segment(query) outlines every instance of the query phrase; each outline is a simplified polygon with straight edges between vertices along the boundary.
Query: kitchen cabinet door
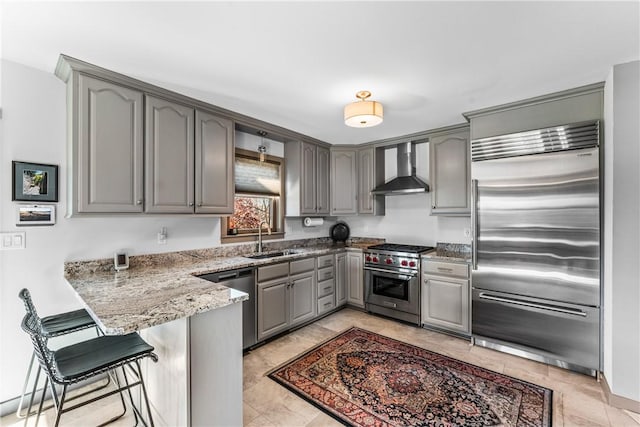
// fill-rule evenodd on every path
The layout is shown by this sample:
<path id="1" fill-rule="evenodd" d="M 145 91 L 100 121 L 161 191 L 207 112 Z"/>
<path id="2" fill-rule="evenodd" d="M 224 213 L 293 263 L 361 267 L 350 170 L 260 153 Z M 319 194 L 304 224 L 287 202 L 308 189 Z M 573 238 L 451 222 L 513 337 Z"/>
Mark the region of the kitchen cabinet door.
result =
<path id="1" fill-rule="evenodd" d="M 194 112 L 193 108 L 162 99 L 146 95 L 145 150 L 145 211 L 151 213 L 194 213 Z"/>
<path id="2" fill-rule="evenodd" d="M 336 306 L 341 306 L 347 303 L 347 253 L 340 253 L 336 255 L 336 271 L 335 282 L 336 288 L 335 292 L 336 300 Z"/>
<path id="3" fill-rule="evenodd" d="M 259 342 L 270 336 L 288 329 L 289 325 L 289 303 L 288 292 L 289 284 L 288 279 L 272 282 L 262 283 L 258 284 L 258 292 L 257 296 L 258 310 L 258 325 L 257 338 Z"/>
<path id="4" fill-rule="evenodd" d="M 366 148 L 358 151 L 358 190 L 357 194 L 358 204 L 358 214 L 374 214 L 374 197 L 371 193 L 375 186 L 375 177 L 374 173 L 375 161 L 375 148 Z"/>
<path id="5" fill-rule="evenodd" d="M 300 214 L 315 214 L 317 206 L 317 192 L 316 171 L 317 167 L 316 152 L 316 146 L 313 144 L 302 142 L 301 175 L 300 174 L 301 195 L 301 199 Z"/>
<path id="6" fill-rule="evenodd" d="M 423 324 L 465 335 L 470 335 L 470 300 L 471 296 L 469 274 L 469 268 L 467 264 L 428 260 L 423 260 L 422 264 L 423 280 L 422 286 L 421 319 Z"/>
<path id="7" fill-rule="evenodd" d="M 347 272 L 348 294 L 348 303 L 360 307 L 364 307 L 363 269 L 362 252 L 347 252 Z"/>
<path id="8" fill-rule="evenodd" d="M 69 208 L 71 213 L 130 213 L 143 211 L 143 96 L 142 92 L 77 73 L 78 84 L 77 89 L 77 106 L 72 113 L 78 126 L 72 130 L 72 134 L 71 187 Z"/>
<path id="9" fill-rule="evenodd" d="M 294 326 L 298 324 L 315 318 L 317 304 L 315 279 L 313 275 L 298 276 L 292 279 L 289 287 L 290 313 L 290 326 Z"/>
<path id="10" fill-rule="evenodd" d="M 431 194 L 432 208 L 431 215 L 470 215 L 470 147 L 469 130 L 456 133 L 432 137 L 429 142 Z"/>
<path id="11" fill-rule="evenodd" d="M 351 149 L 333 149 L 331 152 L 331 215 L 338 216 L 353 215 L 357 215 L 357 158 L 356 151 Z"/>
<path id="12" fill-rule="evenodd" d="M 316 197 L 317 201 L 316 210 L 316 214 L 323 215 L 328 215 L 330 211 L 330 149 L 321 146 L 317 146 L 316 149 L 317 162 L 316 169 Z"/>
<path id="13" fill-rule="evenodd" d="M 234 209 L 234 195 L 235 191 L 234 174 L 234 128 L 233 121 L 202 111 L 196 111 L 195 116 L 195 213 L 220 214 L 232 214 Z"/>

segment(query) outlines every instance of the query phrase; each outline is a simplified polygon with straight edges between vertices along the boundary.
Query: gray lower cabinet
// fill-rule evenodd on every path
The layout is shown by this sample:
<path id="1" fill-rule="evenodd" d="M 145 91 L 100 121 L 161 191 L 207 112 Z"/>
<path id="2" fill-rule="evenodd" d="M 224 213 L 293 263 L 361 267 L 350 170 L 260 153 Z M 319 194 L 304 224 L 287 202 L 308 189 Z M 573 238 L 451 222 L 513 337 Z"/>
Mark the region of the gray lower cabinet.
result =
<path id="1" fill-rule="evenodd" d="M 292 261 L 293 271 L 308 270 L 302 273 L 290 276 L 290 262 L 280 263 L 258 268 L 257 275 L 257 340 L 261 341 L 271 336 L 284 331 L 296 325 L 313 319 L 317 312 L 317 305 L 315 271 L 315 261 L 311 259 Z"/>
<path id="2" fill-rule="evenodd" d="M 292 277 L 289 286 L 289 295 L 290 313 L 289 326 L 294 326 L 314 318 L 316 314 L 316 297 L 314 275 L 312 273 L 303 275 Z"/>
<path id="3" fill-rule="evenodd" d="M 338 307 L 347 304 L 347 254 L 344 252 L 335 255 L 335 305 Z"/>
<path id="4" fill-rule="evenodd" d="M 357 192 L 358 188 L 357 176 L 357 152 L 353 149 L 348 149 L 341 148 L 337 149 L 331 149 L 331 215 L 353 215 L 357 214 L 358 210 Z"/>
<path id="5" fill-rule="evenodd" d="M 194 108 L 146 95 L 145 146 L 145 195 L 145 211 L 151 213 L 194 213 Z"/>
<path id="6" fill-rule="evenodd" d="M 76 74 L 77 84 L 69 84 L 69 98 L 76 101 L 68 104 L 71 109 L 70 115 L 76 119 L 70 131 L 71 139 L 70 153 L 71 157 L 70 172 L 71 188 L 68 206 L 70 213 L 131 213 L 143 211 L 143 96 L 142 92 L 82 74 Z"/>
<path id="7" fill-rule="evenodd" d="M 347 251 L 347 291 L 348 289 L 347 301 L 349 304 L 360 307 L 364 307 L 363 269 L 363 256 L 362 251 Z"/>
<path id="8" fill-rule="evenodd" d="M 455 263 L 423 259 L 422 263 L 423 281 L 422 285 L 421 318 L 423 325 L 430 326 L 464 335 L 470 335 L 470 293 L 469 266 L 465 263 Z"/>
<path id="9" fill-rule="evenodd" d="M 258 325 L 257 340 L 260 341 L 270 336 L 289 329 L 289 300 L 288 296 L 289 282 L 288 277 L 283 279 L 265 283 L 260 283 L 257 285 L 258 319 Z"/>
<path id="10" fill-rule="evenodd" d="M 469 128 L 453 133 L 431 137 L 429 143 L 431 198 L 432 203 L 431 210 L 431 215 L 470 215 L 470 187 L 471 183 L 470 172 L 470 149 Z"/>

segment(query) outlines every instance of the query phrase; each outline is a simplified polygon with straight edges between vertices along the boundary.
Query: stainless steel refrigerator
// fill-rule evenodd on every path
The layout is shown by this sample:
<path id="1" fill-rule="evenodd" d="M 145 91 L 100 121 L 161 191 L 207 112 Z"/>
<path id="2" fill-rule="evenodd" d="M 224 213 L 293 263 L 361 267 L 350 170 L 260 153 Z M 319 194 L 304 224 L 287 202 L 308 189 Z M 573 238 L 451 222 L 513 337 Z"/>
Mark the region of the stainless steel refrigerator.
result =
<path id="1" fill-rule="evenodd" d="M 600 237 L 599 122 L 586 122 L 481 139 L 472 140 L 472 226 L 473 230 L 472 309 L 472 331 L 475 343 L 592 375 L 598 373 L 600 362 Z"/>

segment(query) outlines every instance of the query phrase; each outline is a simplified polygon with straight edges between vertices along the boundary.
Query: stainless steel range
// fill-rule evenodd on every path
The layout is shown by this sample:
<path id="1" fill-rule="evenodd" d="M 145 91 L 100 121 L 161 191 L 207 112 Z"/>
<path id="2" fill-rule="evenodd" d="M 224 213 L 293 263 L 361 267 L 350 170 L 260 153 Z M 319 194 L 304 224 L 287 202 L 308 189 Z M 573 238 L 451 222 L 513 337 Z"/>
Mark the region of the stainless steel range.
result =
<path id="1" fill-rule="evenodd" d="M 420 255 L 434 249 L 434 247 L 385 243 L 368 247 L 364 252 L 365 309 L 370 312 L 384 315 L 415 324 L 420 324 Z"/>

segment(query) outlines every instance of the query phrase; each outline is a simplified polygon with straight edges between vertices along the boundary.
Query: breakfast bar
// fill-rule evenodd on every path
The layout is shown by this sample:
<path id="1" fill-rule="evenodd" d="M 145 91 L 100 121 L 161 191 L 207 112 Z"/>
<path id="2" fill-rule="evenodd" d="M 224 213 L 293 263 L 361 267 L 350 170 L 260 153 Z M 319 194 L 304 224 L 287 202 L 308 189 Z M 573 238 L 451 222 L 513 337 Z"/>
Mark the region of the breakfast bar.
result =
<path id="1" fill-rule="evenodd" d="M 199 258 L 177 254 L 133 257 L 130 270 L 115 272 L 108 260 L 65 263 L 65 277 L 105 335 L 117 335 L 137 332 L 152 346 L 159 357 L 158 363 L 145 363 L 143 370 L 155 424 L 173 426 L 210 425 L 214 419 L 216 425 L 242 425 L 242 302 L 248 298 L 248 294 L 203 280 L 193 275 L 226 267 L 228 259 L 199 262 Z"/>

